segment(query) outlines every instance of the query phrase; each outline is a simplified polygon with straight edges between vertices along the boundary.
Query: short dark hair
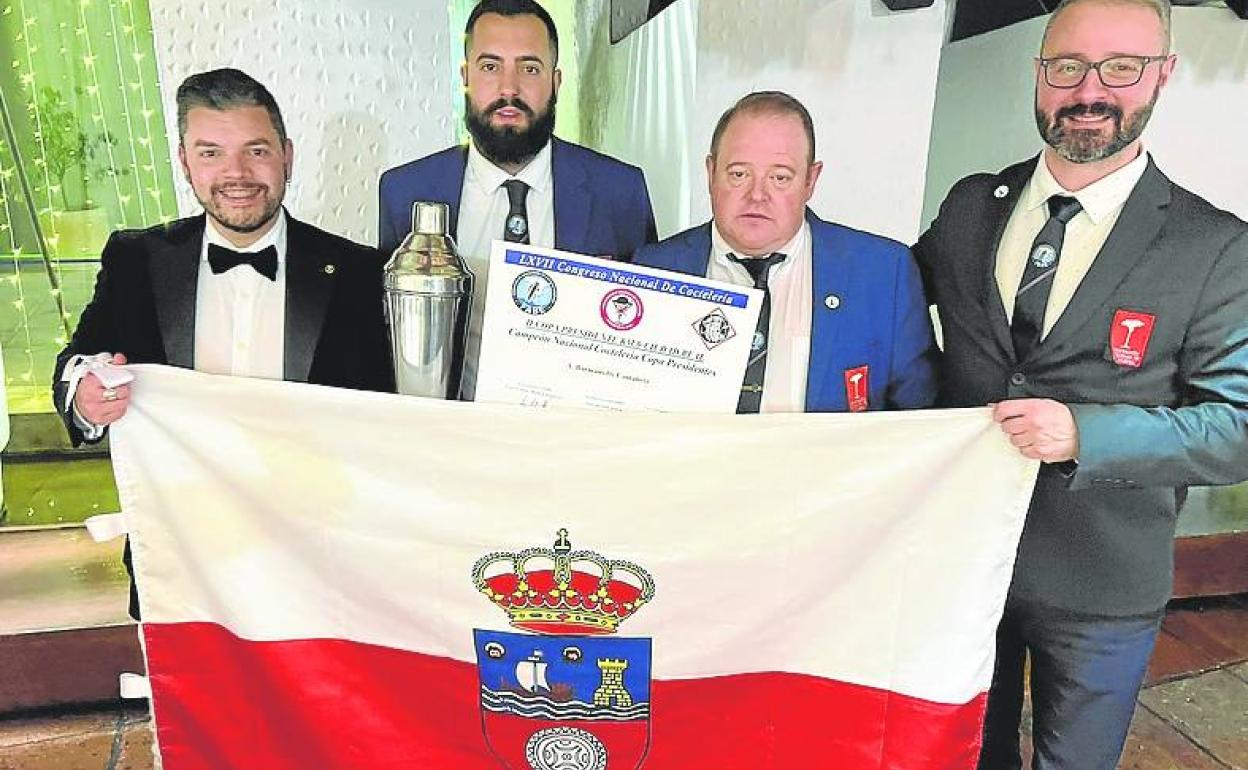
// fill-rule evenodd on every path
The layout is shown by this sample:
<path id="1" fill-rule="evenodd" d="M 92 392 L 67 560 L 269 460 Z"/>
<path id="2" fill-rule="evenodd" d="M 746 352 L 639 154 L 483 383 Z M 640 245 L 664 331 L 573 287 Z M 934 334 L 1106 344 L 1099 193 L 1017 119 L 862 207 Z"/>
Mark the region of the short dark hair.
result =
<path id="1" fill-rule="evenodd" d="M 794 115 L 801 121 L 808 143 L 808 166 L 815 162 L 815 137 L 812 119 L 808 111 L 800 101 L 786 93 L 778 91 L 757 91 L 744 96 L 722 114 L 714 130 L 711 141 L 710 154 L 713 160 L 717 158 L 720 142 L 731 121 L 740 114 Z"/>
<path id="2" fill-rule="evenodd" d="M 557 65 L 559 48 L 558 35 L 552 16 L 535 0 L 481 0 L 471 12 L 465 25 L 464 40 L 465 58 L 468 54 L 473 29 L 478 19 L 483 15 L 491 13 L 507 17 L 530 15 L 536 16 L 546 27 L 553 57 L 552 66 Z"/>
<path id="3" fill-rule="evenodd" d="M 187 125 L 187 115 L 192 109 L 200 107 L 221 111 L 243 107 L 259 106 L 265 109 L 279 138 L 284 146 L 287 139 L 285 126 L 278 106 L 274 98 L 264 85 L 240 70 L 229 68 L 223 68 L 191 75 L 185 79 L 177 90 L 176 99 L 179 142 L 184 141 Z"/>

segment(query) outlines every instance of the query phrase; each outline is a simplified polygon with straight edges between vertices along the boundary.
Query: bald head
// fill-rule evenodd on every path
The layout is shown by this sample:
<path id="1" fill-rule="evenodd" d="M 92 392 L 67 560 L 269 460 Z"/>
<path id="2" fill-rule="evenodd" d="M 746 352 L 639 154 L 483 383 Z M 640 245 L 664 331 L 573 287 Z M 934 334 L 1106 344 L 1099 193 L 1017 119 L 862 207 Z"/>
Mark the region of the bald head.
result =
<path id="1" fill-rule="evenodd" d="M 1063 0 L 1050 16 L 1046 25 L 1042 43 L 1042 56 L 1048 53 L 1047 45 L 1052 31 L 1064 14 L 1074 7 L 1092 4 L 1111 7 L 1116 6 L 1124 8 L 1144 8 L 1156 14 L 1160 23 L 1161 49 L 1162 53 L 1169 53 L 1171 34 L 1171 0 Z"/>

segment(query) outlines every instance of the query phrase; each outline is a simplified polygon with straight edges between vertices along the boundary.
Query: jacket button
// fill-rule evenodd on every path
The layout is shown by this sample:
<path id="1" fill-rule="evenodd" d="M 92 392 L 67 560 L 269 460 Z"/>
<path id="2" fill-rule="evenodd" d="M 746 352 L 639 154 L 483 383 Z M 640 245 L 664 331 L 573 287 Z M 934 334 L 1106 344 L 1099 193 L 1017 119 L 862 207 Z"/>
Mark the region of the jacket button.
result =
<path id="1" fill-rule="evenodd" d="M 1023 386 L 1026 382 L 1026 378 L 1024 374 L 1020 372 L 1015 372 L 1010 377 L 1010 383 L 1015 386 Z"/>

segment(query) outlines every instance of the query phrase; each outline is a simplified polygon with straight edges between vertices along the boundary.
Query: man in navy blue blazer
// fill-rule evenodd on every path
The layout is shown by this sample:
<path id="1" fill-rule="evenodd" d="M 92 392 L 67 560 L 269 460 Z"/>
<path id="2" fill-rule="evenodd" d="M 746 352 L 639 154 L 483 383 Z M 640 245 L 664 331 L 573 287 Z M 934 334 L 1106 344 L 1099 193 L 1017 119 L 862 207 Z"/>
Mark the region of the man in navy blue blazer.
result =
<path id="1" fill-rule="evenodd" d="M 553 136 L 561 73 L 558 67 L 558 34 L 549 13 L 533 0 L 482 0 L 471 13 L 465 27 L 465 60 L 460 69 L 465 89 L 465 122 L 473 141 L 467 146 L 456 146 L 389 170 L 381 176 L 379 245 L 383 252 L 392 252 L 410 231 L 412 206 L 415 201 L 438 201 L 449 205 L 451 233 L 475 277 L 474 308 L 483 307 L 491 241 L 501 239 L 580 253 L 628 259 L 641 245 L 656 241 L 655 220 L 642 170 Z M 474 311 L 469 329 L 462 398 L 473 398 L 482 313 Z"/>
<path id="2" fill-rule="evenodd" d="M 807 207 L 823 165 L 814 160 L 814 130 L 809 113 L 799 101 L 781 92 L 757 92 L 744 97 L 720 117 L 706 162 L 713 220 L 637 252 L 635 263 L 764 288 L 766 293 L 737 412 L 856 411 L 928 407 L 935 400 L 934 347 L 931 323 L 917 268 L 907 246 L 819 219 Z"/>

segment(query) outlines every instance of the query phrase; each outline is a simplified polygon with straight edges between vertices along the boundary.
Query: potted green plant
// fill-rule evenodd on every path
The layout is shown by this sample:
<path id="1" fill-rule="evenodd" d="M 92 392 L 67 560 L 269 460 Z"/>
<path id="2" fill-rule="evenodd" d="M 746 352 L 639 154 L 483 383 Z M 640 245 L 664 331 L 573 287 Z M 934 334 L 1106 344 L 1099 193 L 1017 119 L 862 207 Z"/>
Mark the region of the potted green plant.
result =
<path id="1" fill-rule="evenodd" d="M 116 170 L 107 161 L 110 148 L 117 142 L 109 131 L 88 132 L 79 117 L 58 89 L 45 85 L 39 91 L 33 105 L 28 105 L 33 140 L 27 154 L 27 162 L 33 166 L 32 181 L 36 189 L 36 204 L 44 208 L 41 218 L 49 253 L 62 258 L 98 257 L 110 230 L 106 212 L 91 197 L 90 183 L 97 180 L 128 173 L 126 169 Z"/>

